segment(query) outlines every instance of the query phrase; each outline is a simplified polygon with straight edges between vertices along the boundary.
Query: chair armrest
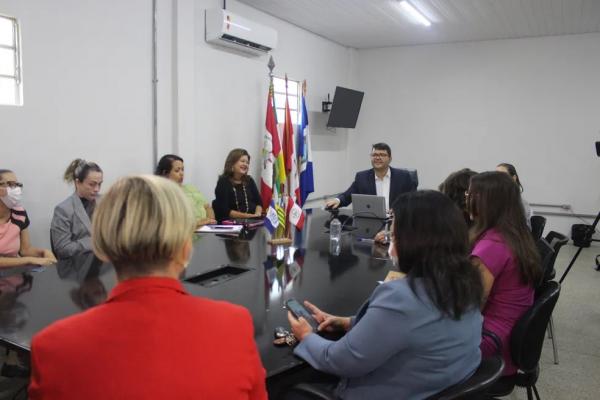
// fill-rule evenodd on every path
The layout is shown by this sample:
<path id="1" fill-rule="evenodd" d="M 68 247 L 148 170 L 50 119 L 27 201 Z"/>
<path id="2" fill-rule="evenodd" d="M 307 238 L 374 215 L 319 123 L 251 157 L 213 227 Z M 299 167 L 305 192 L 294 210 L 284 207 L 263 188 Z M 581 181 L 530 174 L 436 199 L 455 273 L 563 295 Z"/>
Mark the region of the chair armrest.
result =
<path id="1" fill-rule="evenodd" d="M 487 336 L 491 338 L 494 343 L 496 347 L 496 354 L 501 355 L 502 353 L 502 343 L 500 339 L 495 333 L 485 329 L 483 329 L 482 332 L 482 336 Z"/>
<path id="2" fill-rule="evenodd" d="M 318 387 L 305 383 L 301 383 L 294 386 L 285 393 L 285 399 L 297 399 L 330 400 L 336 400 L 334 393 L 330 392 Z"/>

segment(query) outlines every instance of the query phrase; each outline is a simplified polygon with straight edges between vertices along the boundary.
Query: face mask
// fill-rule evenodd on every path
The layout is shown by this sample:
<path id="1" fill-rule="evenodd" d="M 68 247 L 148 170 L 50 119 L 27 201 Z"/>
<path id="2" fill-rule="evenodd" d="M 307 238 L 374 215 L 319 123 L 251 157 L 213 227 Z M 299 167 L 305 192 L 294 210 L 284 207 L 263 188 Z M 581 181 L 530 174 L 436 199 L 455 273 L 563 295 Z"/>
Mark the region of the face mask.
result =
<path id="1" fill-rule="evenodd" d="M 13 188 L 7 187 L 6 189 L 7 193 L 6 196 L 1 197 L 0 200 L 10 209 L 16 208 L 21 206 L 22 194 L 22 188 L 18 187 Z"/>

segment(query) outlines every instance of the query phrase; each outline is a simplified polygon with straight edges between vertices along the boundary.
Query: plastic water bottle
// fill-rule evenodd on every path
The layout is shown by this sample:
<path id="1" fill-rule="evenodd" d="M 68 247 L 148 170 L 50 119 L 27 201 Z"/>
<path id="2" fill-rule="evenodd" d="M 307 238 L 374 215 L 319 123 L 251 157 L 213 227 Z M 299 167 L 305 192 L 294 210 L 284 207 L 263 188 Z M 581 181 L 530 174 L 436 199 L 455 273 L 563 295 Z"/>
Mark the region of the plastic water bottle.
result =
<path id="1" fill-rule="evenodd" d="M 337 256 L 340 254 L 341 246 L 340 240 L 341 240 L 342 225 L 338 218 L 334 218 L 330 223 L 330 228 L 329 226 L 330 234 L 330 253 L 335 256 Z"/>

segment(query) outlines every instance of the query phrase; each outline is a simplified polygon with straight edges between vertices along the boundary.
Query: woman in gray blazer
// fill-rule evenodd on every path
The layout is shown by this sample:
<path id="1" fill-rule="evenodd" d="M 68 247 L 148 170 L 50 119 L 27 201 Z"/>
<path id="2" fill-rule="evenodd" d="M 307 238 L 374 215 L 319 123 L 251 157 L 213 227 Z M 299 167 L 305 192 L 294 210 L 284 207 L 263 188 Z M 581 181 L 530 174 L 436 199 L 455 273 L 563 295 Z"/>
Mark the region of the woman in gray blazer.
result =
<path id="1" fill-rule="evenodd" d="M 74 193 L 55 207 L 50 230 L 52 248 L 58 259 L 69 258 L 86 251 L 92 250 L 91 241 L 91 221 L 103 180 L 103 173 L 101 168 L 95 163 L 76 158 L 67 168 L 64 175 L 64 180 L 68 183 L 73 182 L 75 187 Z"/>
<path id="2" fill-rule="evenodd" d="M 424 399 L 469 377 L 480 364 L 481 355 L 480 350 L 482 319 L 479 309 L 482 298 L 482 285 L 478 272 L 469 262 L 467 226 L 461 212 L 447 196 L 435 191 L 420 191 L 400 195 L 394 205 L 393 234 L 389 252 L 395 263 L 406 277 L 380 284 L 353 318 L 329 315 L 308 302 L 304 303 L 319 323 L 318 331 L 341 331 L 346 333 L 339 341 L 330 341 L 318 335 L 303 318 L 295 319 L 290 312 L 288 316 L 294 334 L 300 342 L 293 352 L 318 370 L 339 377 L 335 395 L 343 399 Z"/>

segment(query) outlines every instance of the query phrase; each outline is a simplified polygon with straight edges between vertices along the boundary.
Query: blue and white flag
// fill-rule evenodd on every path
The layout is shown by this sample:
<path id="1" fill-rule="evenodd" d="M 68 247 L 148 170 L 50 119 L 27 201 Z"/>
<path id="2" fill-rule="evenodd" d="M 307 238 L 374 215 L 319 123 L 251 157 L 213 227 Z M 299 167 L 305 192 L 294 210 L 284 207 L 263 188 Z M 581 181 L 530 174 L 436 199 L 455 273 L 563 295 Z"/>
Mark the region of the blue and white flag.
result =
<path id="1" fill-rule="evenodd" d="M 265 220 L 264 226 L 266 227 L 272 235 L 279 225 L 279 220 L 277 212 L 275 209 L 275 205 L 273 200 L 271 200 L 269 207 L 267 210 Z"/>
<path id="2" fill-rule="evenodd" d="M 299 170 L 300 174 L 299 179 L 300 193 L 300 197 L 297 201 L 300 206 L 304 205 L 307 198 L 310 193 L 314 192 L 314 185 L 313 168 L 308 121 L 308 116 L 305 99 L 306 93 L 306 81 L 304 81 L 303 86 L 301 110 L 301 124 L 299 125 L 297 141 L 297 151 L 299 162 Z"/>

